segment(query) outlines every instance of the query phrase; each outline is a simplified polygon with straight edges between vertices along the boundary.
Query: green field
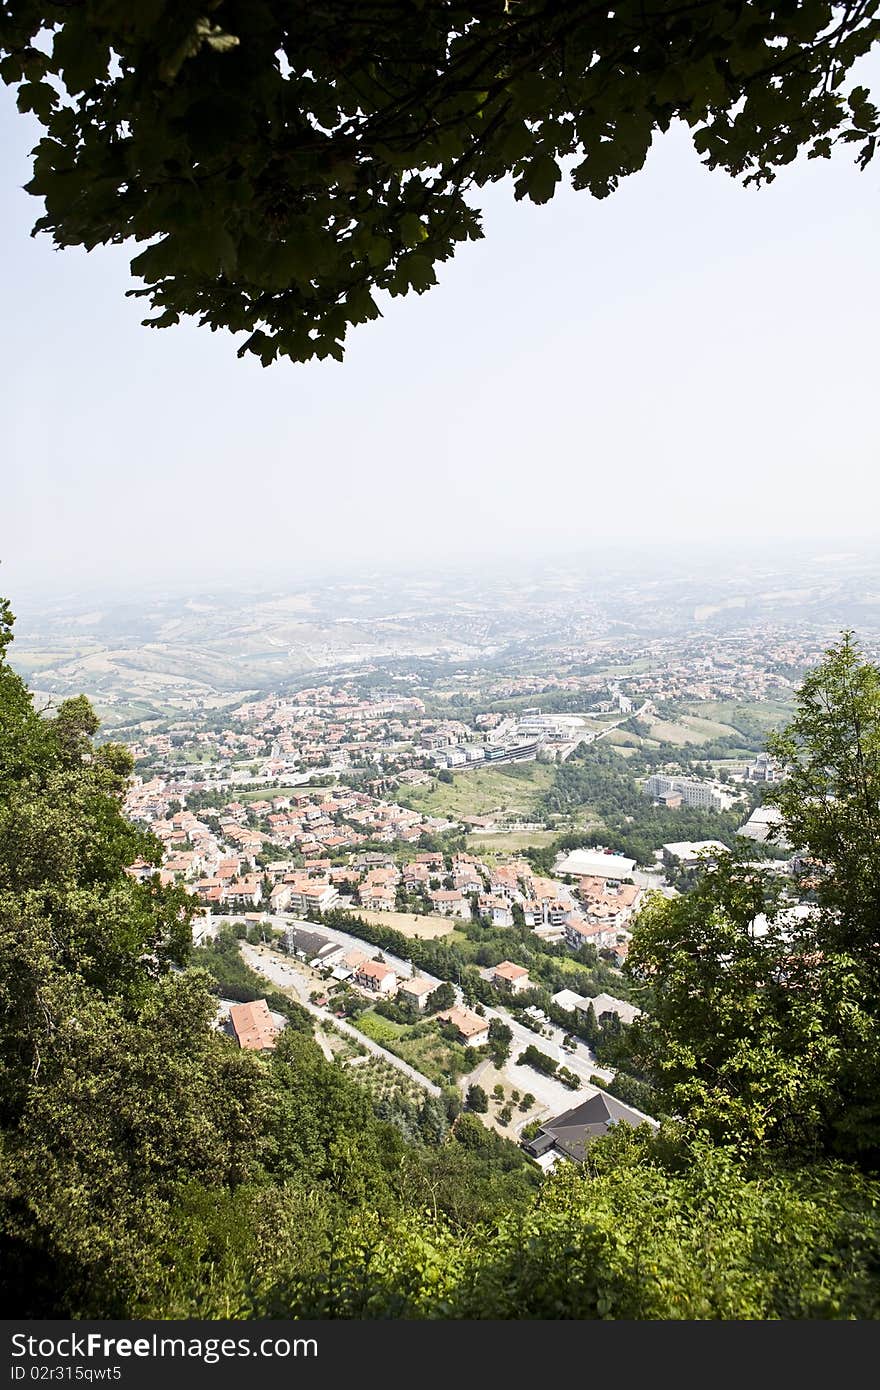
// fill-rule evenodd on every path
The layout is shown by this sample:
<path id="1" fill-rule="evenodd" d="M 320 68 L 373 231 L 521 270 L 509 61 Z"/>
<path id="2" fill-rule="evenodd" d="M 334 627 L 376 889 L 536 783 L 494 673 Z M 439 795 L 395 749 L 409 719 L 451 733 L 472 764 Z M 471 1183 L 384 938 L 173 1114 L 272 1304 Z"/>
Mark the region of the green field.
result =
<path id="1" fill-rule="evenodd" d="M 636 747 L 655 748 L 662 742 L 697 751 L 703 746 L 724 738 L 745 735 L 752 738 L 785 722 L 790 715 L 789 707 L 777 702 L 720 702 L 706 701 L 689 705 L 681 715 L 666 719 L 654 719 L 646 727 L 646 734 L 641 736 L 624 729 L 617 729 L 607 735 L 606 741 L 627 757 Z M 733 759 L 747 759 L 754 756 L 754 750 L 732 748 L 730 754 Z"/>
<path id="2" fill-rule="evenodd" d="M 698 734 L 706 741 L 712 741 L 717 738 L 734 735 L 738 732 L 732 725 L 693 715 L 683 715 L 679 723 Z"/>
<path id="3" fill-rule="evenodd" d="M 368 1037 L 383 1046 L 397 1041 L 406 1030 L 407 1026 L 386 1018 L 371 1009 L 358 1016 L 355 1026 Z"/>
<path id="4" fill-rule="evenodd" d="M 399 1057 L 438 1085 L 446 1084 L 464 1069 L 464 1047 L 448 1040 L 440 1033 L 438 1024 L 425 1020 L 414 1025 L 403 1025 L 390 1020 L 370 1009 L 361 1014 L 356 1022 L 356 1027 L 368 1037 Z"/>
<path id="5" fill-rule="evenodd" d="M 32 652 L 22 648 L 20 642 L 16 642 L 16 647 L 13 664 L 14 668 L 27 679 L 45 669 L 92 654 L 97 648 L 78 650 Z"/>
<path id="6" fill-rule="evenodd" d="M 643 737 L 628 730 L 622 728 L 618 728 L 609 733 L 602 741 L 615 747 L 626 747 L 635 748 L 643 745 L 646 741 Z"/>
<path id="7" fill-rule="evenodd" d="M 442 1086 L 454 1080 L 455 1076 L 466 1070 L 463 1046 L 449 1041 L 440 1033 L 438 1024 L 429 1025 L 430 1030 L 415 1038 L 400 1040 L 391 1050 L 429 1079 Z"/>
<path id="8" fill-rule="evenodd" d="M 621 716 L 613 714 L 601 715 L 590 715 L 585 714 L 578 716 L 581 720 L 580 728 L 572 732 L 599 733 L 614 726 Z"/>
<path id="9" fill-rule="evenodd" d="M 100 695 L 95 695 L 91 701 L 100 720 L 105 734 L 118 727 L 137 726 L 142 733 L 149 732 L 151 727 L 175 716 L 177 712 L 173 706 L 151 702 L 131 700 L 106 705 L 102 703 Z"/>
<path id="10" fill-rule="evenodd" d="M 347 1067 L 347 1075 L 371 1093 L 375 1100 L 398 1097 L 417 1104 L 424 1100 L 425 1091 L 419 1084 L 405 1075 L 391 1063 L 370 1055 L 366 1060 L 355 1065 Z"/>
<path id="11" fill-rule="evenodd" d="M 444 945 L 459 947 L 470 945 L 470 939 L 462 927 L 457 926 L 450 935 L 444 938 Z"/>
<path id="12" fill-rule="evenodd" d="M 648 658 L 639 658 L 628 664 L 615 664 L 596 668 L 595 674 L 615 680 L 642 674 L 651 669 L 654 663 Z"/>
<path id="13" fill-rule="evenodd" d="M 333 788 L 309 788 L 308 784 L 299 784 L 295 786 L 271 786 L 258 790 L 247 791 L 236 789 L 235 799 L 246 805 L 261 800 L 270 801 L 276 797 L 290 796 L 294 792 L 325 790 L 329 793 Z"/>
<path id="14" fill-rule="evenodd" d="M 649 734 L 652 739 L 658 742 L 666 742 L 680 746 L 691 744 L 701 744 L 707 741 L 704 735 L 686 727 L 681 723 L 662 720 L 654 720 L 649 726 Z"/>
<path id="15" fill-rule="evenodd" d="M 477 855 L 485 855 L 489 860 L 499 855 L 519 852 L 530 847 L 540 847 L 551 843 L 558 832 L 551 830 L 534 830 L 491 833 L 474 833 L 467 838 L 467 852 Z"/>
<path id="16" fill-rule="evenodd" d="M 602 740 L 624 756 L 628 756 L 640 748 L 655 749 L 660 746 L 659 737 L 655 738 L 637 734 L 625 729 L 615 729 Z"/>
<path id="17" fill-rule="evenodd" d="M 436 782 L 430 787 L 414 787 L 400 801 L 404 804 L 427 815 L 459 819 L 465 816 L 496 814 L 500 816 L 528 818 L 553 781 L 554 765 L 532 762 L 509 765 L 505 768 L 486 767 L 453 772 L 453 783 Z"/>
<path id="18" fill-rule="evenodd" d="M 793 704 L 779 700 L 758 702 L 742 701 L 703 701 L 687 706 L 689 713 L 702 719 L 725 724 L 734 732 L 740 730 L 744 732 L 757 725 L 768 731 L 784 724 L 792 717 Z"/>

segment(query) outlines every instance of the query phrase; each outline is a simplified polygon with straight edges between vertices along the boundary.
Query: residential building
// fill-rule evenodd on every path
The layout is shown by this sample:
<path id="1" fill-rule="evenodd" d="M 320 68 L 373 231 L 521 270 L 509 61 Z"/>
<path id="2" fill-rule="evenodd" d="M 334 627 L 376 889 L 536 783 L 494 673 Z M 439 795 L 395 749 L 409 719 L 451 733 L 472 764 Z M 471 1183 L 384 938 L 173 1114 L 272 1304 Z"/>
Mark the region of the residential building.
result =
<path id="1" fill-rule="evenodd" d="M 470 904 L 459 891 L 439 889 L 430 891 L 428 895 L 436 913 L 446 916 L 453 916 L 468 920 L 471 915 Z"/>
<path id="2" fill-rule="evenodd" d="M 469 896 L 475 893 L 482 893 L 484 885 L 480 877 L 473 869 L 464 868 L 453 875 L 453 883 L 454 889 L 463 894 Z"/>
<path id="3" fill-rule="evenodd" d="M 398 998 L 403 1001 L 414 1005 L 418 1010 L 423 1010 L 430 995 L 437 987 L 436 983 L 420 977 L 401 980 L 398 986 Z"/>
<path id="4" fill-rule="evenodd" d="M 393 887 L 382 885 L 377 885 L 368 890 L 361 888 L 360 893 L 361 904 L 366 910 L 375 911 L 385 911 L 390 912 L 394 911 L 396 903 L 396 892 Z"/>
<path id="5" fill-rule="evenodd" d="M 306 912 L 310 910 L 325 911 L 339 904 L 339 893 L 332 883 L 318 879 L 312 880 L 297 876 L 290 885 L 291 893 L 289 908 L 295 912 Z"/>
<path id="6" fill-rule="evenodd" d="M 489 1042 L 489 1022 L 486 1018 L 476 1014 L 463 1007 L 455 1007 L 435 1015 L 438 1021 L 451 1023 L 456 1030 L 461 1041 L 473 1047 L 480 1047 Z"/>
<path id="7" fill-rule="evenodd" d="M 347 980 L 353 977 L 355 973 L 369 958 L 365 953 L 355 948 L 351 948 L 345 952 L 332 971 L 332 977 L 337 980 Z"/>
<path id="8" fill-rule="evenodd" d="M 137 881 L 142 882 L 149 880 L 152 876 L 158 873 L 158 866 L 150 864 L 146 861 L 142 859 L 136 859 L 131 866 L 126 869 L 126 873 Z"/>
<path id="9" fill-rule="evenodd" d="M 599 1090 L 595 1095 L 543 1125 L 535 1137 L 524 1144 L 525 1150 L 538 1160 L 553 1149 L 563 1157 L 579 1163 L 584 1161 L 590 1142 L 606 1134 L 614 1124 L 624 1124 L 633 1128 L 646 1123 L 656 1130 L 659 1126 L 656 1121 L 605 1092 Z"/>
<path id="10" fill-rule="evenodd" d="M 291 899 L 291 891 L 289 885 L 283 883 L 276 884 L 270 893 L 270 906 L 272 911 L 276 913 L 285 911 L 289 906 Z"/>
<path id="11" fill-rule="evenodd" d="M 489 918 L 494 926 L 511 927 L 514 922 L 513 913 L 509 902 L 504 898 L 489 894 L 481 894 L 478 899 L 478 910 L 481 916 Z"/>
<path id="12" fill-rule="evenodd" d="M 265 999 L 259 999 L 249 1003 L 233 1004 L 229 1011 L 230 1026 L 240 1048 L 245 1050 L 266 1051 L 274 1049 L 280 1028 L 273 1018 Z"/>
<path id="13" fill-rule="evenodd" d="M 517 995 L 527 991 L 532 988 L 528 970 L 509 961 L 503 961 L 492 969 L 492 983 L 500 990 L 509 994 Z"/>
<path id="14" fill-rule="evenodd" d="M 605 993 L 600 993 L 594 997 L 575 1004 L 576 1008 L 585 1013 L 591 1004 L 596 1018 L 599 1023 L 616 1016 L 623 1024 L 630 1025 L 643 1013 L 640 1008 L 628 1002 L 619 1000 Z"/>
<path id="15" fill-rule="evenodd" d="M 593 923 L 579 917 L 570 917 L 565 923 L 563 928 L 564 940 L 571 949 L 576 950 L 587 944 L 598 950 L 611 948 L 616 945 L 620 931 L 619 927 L 602 923 Z"/>
<path id="16" fill-rule="evenodd" d="M 262 891 L 259 879 L 252 877 L 247 877 L 236 883 L 227 883 L 223 889 L 223 900 L 230 903 L 248 903 L 254 906 L 258 905 L 261 899 Z"/>
<path id="17" fill-rule="evenodd" d="M 431 877 L 431 870 L 426 863 L 415 862 L 404 867 L 403 874 L 403 883 L 405 888 L 410 891 L 427 887 Z"/>
<path id="18" fill-rule="evenodd" d="M 491 870 L 489 876 L 489 885 L 490 891 L 493 895 L 506 898 L 512 902 L 521 902 L 523 896 L 519 887 L 519 874 L 515 865 L 500 865 Z"/>
<path id="19" fill-rule="evenodd" d="M 368 960 L 358 967 L 354 974 L 354 979 L 357 984 L 374 993 L 388 997 L 392 996 L 396 993 L 398 986 L 397 976 L 392 968 L 386 964 L 373 960 Z"/>
<path id="20" fill-rule="evenodd" d="M 680 797 L 684 805 L 693 808 L 720 811 L 724 809 L 725 801 L 724 796 L 712 783 L 688 778 L 654 774 L 645 779 L 641 789 L 644 794 L 658 799 L 671 793 Z"/>

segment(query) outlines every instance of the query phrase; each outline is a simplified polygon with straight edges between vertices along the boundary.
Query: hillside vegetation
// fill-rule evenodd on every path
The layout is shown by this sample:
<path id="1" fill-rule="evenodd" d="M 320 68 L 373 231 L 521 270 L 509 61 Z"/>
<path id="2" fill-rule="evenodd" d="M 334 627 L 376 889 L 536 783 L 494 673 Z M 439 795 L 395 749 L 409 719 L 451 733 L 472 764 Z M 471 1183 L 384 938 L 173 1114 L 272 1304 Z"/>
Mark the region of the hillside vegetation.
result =
<path id="1" fill-rule="evenodd" d="M 817 914 L 792 935 L 782 929 L 771 884 L 733 859 L 680 899 L 651 905 L 637 929 L 631 954 L 634 981 L 651 982 L 652 1013 L 626 1040 L 633 1064 L 672 1114 L 655 1137 L 646 1130 L 613 1134 L 546 1182 L 520 1151 L 468 1112 L 357 1082 L 324 1057 L 296 1012 L 271 1056 L 244 1053 L 214 1029 L 213 977 L 190 964 L 190 903 L 179 889 L 135 881 L 124 871 L 136 856 L 158 862 L 160 845 L 124 820 L 119 798 L 132 762 L 117 744 L 95 748 L 96 719 L 84 698 L 64 701 L 50 717 L 41 715 L 6 661 L 12 614 L 0 607 L 0 1019 L 4 1065 L 0 1078 L 0 1295 L 7 1316 L 98 1318 L 302 1317 L 537 1318 L 869 1318 L 880 1313 L 880 1183 L 880 960 L 877 931 L 880 879 L 880 676 L 847 637 L 806 681 L 791 728 L 774 745 L 792 772 L 776 797 L 793 837 L 820 861 Z M 747 928 L 757 910 L 768 914 L 768 935 L 755 939 Z"/>

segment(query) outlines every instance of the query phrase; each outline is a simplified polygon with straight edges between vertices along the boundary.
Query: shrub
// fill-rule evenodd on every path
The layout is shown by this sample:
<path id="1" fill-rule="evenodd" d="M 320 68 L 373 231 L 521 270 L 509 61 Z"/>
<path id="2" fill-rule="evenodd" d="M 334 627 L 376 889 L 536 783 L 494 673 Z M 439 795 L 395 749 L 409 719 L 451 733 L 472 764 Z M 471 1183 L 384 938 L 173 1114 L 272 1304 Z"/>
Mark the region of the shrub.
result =
<path id="1" fill-rule="evenodd" d="M 476 1113 L 487 1113 L 489 1106 L 488 1098 L 484 1089 L 477 1084 L 469 1086 L 466 1097 L 466 1104 L 468 1109 Z"/>

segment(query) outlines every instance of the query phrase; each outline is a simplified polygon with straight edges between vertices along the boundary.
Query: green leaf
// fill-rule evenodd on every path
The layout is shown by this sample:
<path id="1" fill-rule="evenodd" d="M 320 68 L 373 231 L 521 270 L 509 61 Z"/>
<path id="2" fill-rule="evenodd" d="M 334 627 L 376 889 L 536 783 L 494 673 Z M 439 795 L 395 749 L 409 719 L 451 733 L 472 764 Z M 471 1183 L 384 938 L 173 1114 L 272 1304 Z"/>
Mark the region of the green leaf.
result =
<path id="1" fill-rule="evenodd" d="M 57 104 L 58 96 L 54 88 L 47 82 L 24 82 L 19 88 L 17 99 L 18 111 L 25 112 L 32 111 L 41 121 L 46 122 Z"/>
<path id="2" fill-rule="evenodd" d="M 530 162 L 522 176 L 515 186 L 515 197 L 519 200 L 526 196 L 532 201 L 539 204 L 547 202 L 552 198 L 557 184 L 561 179 L 561 171 L 554 157 L 548 154 L 541 154 Z"/>
<path id="3" fill-rule="evenodd" d="M 405 214 L 400 221 L 400 232 L 405 246 L 410 247 L 417 245 L 428 236 L 428 231 L 421 219 L 416 214 Z"/>

